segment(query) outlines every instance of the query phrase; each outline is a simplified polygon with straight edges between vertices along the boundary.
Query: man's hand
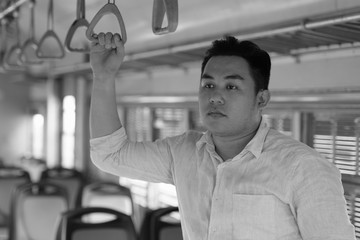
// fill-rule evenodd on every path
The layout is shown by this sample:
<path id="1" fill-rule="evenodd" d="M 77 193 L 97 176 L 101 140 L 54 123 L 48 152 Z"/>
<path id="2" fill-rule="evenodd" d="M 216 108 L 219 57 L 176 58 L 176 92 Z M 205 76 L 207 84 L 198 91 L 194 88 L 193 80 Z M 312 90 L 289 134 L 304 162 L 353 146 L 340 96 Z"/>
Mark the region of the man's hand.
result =
<path id="1" fill-rule="evenodd" d="M 115 77 L 116 74 L 120 66 L 123 61 L 125 54 L 124 44 L 122 42 L 119 33 L 113 34 L 109 32 L 107 33 L 100 33 L 96 36 L 94 35 L 95 40 L 91 42 L 90 51 L 90 64 L 93 71 L 94 76 L 101 78 Z"/>

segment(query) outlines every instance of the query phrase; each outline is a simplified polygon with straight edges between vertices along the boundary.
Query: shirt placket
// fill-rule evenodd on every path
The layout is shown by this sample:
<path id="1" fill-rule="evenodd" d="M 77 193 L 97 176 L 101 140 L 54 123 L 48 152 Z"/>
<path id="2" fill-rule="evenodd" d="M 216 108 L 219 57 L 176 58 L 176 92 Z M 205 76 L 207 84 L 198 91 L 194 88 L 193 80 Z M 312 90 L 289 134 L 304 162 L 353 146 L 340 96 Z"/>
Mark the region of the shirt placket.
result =
<path id="1" fill-rule="evenodd" d="M 208 239 L 211 240 L 216 240 L 218 239 L 225 240 L 229 238 L 231 239 L 231 236 L 229 236 L 228 228 L 228 219 L 224 218 L 226 209 L 224 208 L 226 205 L 225 200 L 226 202 L 226 198 L 224 195 L 224 188 L 223 184 L 225 167 L 226 167 L 227 163 L 222 163 L 217 166 L 217 171 L 215 185 L 212 198 L 210 217 Z"/>

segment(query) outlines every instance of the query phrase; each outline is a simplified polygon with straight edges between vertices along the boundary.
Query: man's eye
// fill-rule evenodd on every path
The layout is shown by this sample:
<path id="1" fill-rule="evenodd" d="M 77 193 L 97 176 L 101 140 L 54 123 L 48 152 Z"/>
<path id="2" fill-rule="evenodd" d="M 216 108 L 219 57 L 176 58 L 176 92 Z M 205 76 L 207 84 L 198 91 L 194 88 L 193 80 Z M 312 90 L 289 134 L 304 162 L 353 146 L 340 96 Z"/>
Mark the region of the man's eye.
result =
<path id="1" fill-rule="evenodd" d="M 204 87 L 207 88 L 213 88 L 215 86 L 212 84 L 205 84 Z"/>
<path id="2" fill-rule="evenodd" d="M 227 89 L 232 90 L 237 90 L 238 89 L 237 86 L 231 85 L 227 85 Z"/>

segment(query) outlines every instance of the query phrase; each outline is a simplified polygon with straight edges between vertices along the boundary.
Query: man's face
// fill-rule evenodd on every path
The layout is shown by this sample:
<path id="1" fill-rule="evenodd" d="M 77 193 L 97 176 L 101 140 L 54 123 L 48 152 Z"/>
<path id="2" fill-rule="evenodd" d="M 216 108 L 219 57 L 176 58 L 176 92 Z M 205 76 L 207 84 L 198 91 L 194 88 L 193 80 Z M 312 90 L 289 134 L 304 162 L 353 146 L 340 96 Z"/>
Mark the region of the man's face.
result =
<path id="1" fill-rule="evenodd" d="M 258 97 L 255 93 L 255 84 L 250 72 L 249 66 L 245 59 L 235 56 L 217 56 L 211 58 L 205 67 L 201 78 L 199 92 L 199 104 L 200 116 L 205 127 L 211 132 L 216 135 L 222 136 L 239 135 L 237 136 L 245 135 L 252 131 L 258 126 L 261 116 Z"/>

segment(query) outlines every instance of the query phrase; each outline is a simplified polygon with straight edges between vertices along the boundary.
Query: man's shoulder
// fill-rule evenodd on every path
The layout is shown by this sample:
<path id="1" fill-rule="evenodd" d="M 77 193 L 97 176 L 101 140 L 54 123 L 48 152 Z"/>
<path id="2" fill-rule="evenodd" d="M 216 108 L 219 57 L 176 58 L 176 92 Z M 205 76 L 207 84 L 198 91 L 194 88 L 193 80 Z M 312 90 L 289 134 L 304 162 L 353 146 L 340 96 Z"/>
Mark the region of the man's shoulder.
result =
<path id="1" fill-rule="evenodd" d="M 183 133 L 182 134 L 166 138 L 167 140 L 174 144 L 187 144 L 185 143 L 191 144 L 195 144 L 203 137 L 204 133 L 202 132 L 197 131 L 193 130 L 188 130 Z"/>
<path id="2" fill-rule="evenodd" d="M 306 157 L 317 158 L 322 158 L 318 152 L 313 148 L 307 145 L 306 144 L 295 139 L 291 136 L 286 135 L 274 129 L 270 129 L 265 141 L 264 147 L 264 151 L 271 151 L 278 152 L 279 156 L 286 158 L 298 159 L 302 159 Z"/>

